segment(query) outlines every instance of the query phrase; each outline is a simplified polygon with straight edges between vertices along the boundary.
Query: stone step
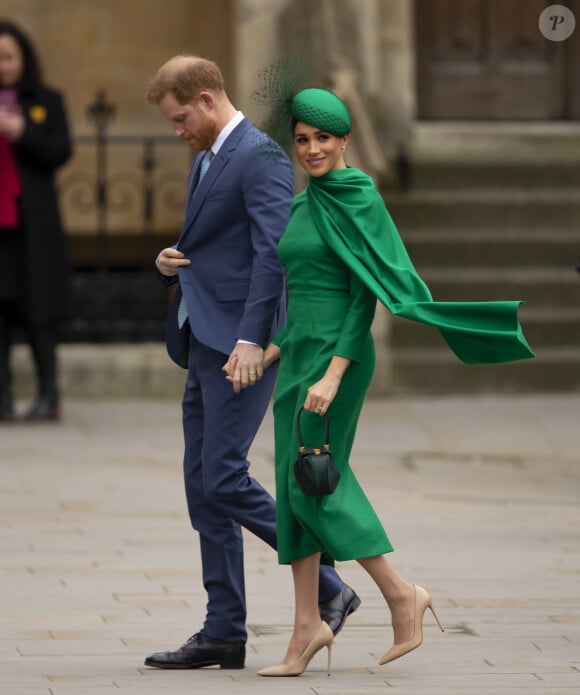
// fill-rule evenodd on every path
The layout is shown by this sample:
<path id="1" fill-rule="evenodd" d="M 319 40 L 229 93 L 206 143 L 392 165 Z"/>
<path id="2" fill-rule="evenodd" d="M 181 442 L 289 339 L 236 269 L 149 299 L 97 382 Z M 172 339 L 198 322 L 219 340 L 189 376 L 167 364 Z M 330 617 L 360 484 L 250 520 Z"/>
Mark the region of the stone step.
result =
<path id="1" fill-rule="evenodd" d="M 525 333 L 536 354 L 536 359 L 512 364 L 474 367 L 465 365 L 456 359 L 435 329 L 395 318 L 390 325 L 392 384 L 395 393 L 469 393 L 568 390 L 580 388 L 580 276 L 575 268 L 580 261 L 580 123 L 541 123 L 537 124 L 425 122 L 417 125 L 410 155 L 412 188 L 406 193 L 385 190 L 384 199 L 418 270 L 428 284 L 435 299 L 452 301 L 525 300 L 518 313 Z"/>
<path id="2" fill-rule="evenodd" d="M 416 191 L 430 189 L 460 189 L 473 188 L 480 189 L 514 188 L 530 189 L 551 187 L 564 189 L 580 187 L 580 160 L 572 161 L 555 160 L 551 161 L 505 162 L 484 162 L 467 158 L 462 161 L 431 161 L 419 160 L 411 163 L 410 176 L 411 188 Z"/>
<path id="3" fill-rule="evenodd" d="M 530 229 L 526 228 L 482 227 L 471 228 L 463 227 L 440 227 L 434 223 L 432 226 L 406 230 L 404 234 L 405 242 L 437 241 L 441 243 L 453 243 L 476 242 L 487 243 L 507 241 L 519 241 L 523 243 L 557 242 L 580 241 L 580 225 L 575 225 L 564 227 L 551 225 L 545 228 L 538 227 Z"/>
<path id="4" fill-rule="evenodd" d="M 442 189 L 407 193 L 384 193 L 384 198 L 386 206 L 399 230 L 403 236 L 406 230 L 427 229 L 434 226 L 440 229 L 480 230 L 485 229 L 512 230 L 517 229 L 577 229 L 580 225 L 580 193 L 576 190 L 560 190 L 541 189 L 532 192 L 528 190 L 456 191 Z"/>
<path id="5" fill-rule="evenodd" d="M 490 121 L 481 122 L 469 121 L 423 121 L 416 124 L 410 154 L 413 161 L 442 161 L 460 164 L 464 162 L 502 164 L 509 163 L 534 165 L 547 162 L 578 163 L 580 159 L 580 123 L 576 121 L 561 122 L 512 122 Z"/>
<path id="6" fill-rule="evenodd" d="M 580 185 L 580 124 L 576 122 L 511 123 L 507 122 L 441 122 L 417 122 L 408 154 L 411 186 L 413 190 L 438 189 L 459 190 L 469 188 L 476 190 L 500 188 L 574 188 Z"/>
<path id="7" fill-rule="evenodd" d="M 534 309 L 580 309 L 580 276 L 572 267 L 567 271 L 557 268 L 483 268 L 477 267 L 464 269 L 450 268 L 427 268 L 421 271 L 421 275 L 428 285 L 434 298 L 439 301 L 479 301 L 518 300 L 526 302 Z"/>
<path id="8" fill-rule="evenodd" d="M 371 395 L 403 394 L 499 393 L 570 391 L 580 389 L 580 351 L 577 346 L 563 348 L 533 347 L 537 358 L 512 364 L 479 366 L 465 365 L 454 356 L 435 330 L 422 327 L 430 342 L 416 343 L 419 347 L 396 346 L 391 355 L 390 379 L 387 390 L 371 385 Z M 59 346 L 60 382 L 64 399 L 71 398 L 170 398 L 177 401 L 182 397 L 186 372 L 170 362 L 163 343 L 145 344 L 119 344 L 111 345 L 67 344 Z M 14 393 L 17 400 L 33 399 L 35 387 L 32 363 L 28 349 L 23 345 L 17 345 L 13 351 Z"/>
<path id="9" fill-rule="evenodd" d="M 436 229 L 410 230 L 403 234 L 405 244 L 415 265 L 423 269 L 431 267 L 454 267 L 460 264 L 464 268 L 482 266 L 507 267 L 511 266 L 526 267 L 536 267 L 540 266 L 561 267 L 563 271 L 573 269 L 580 261 L 580 223 L 577 229 L 562 230 L 530 229 L 514 230 L 487 230 L 469 229 L 462 231 L 458 229 L 441 231 Z"/>
<path id="10" fill-rule="evenodd" d="M 61 344 L 58 349 L 59 371 L 59 381 L 64 398 L 167 398 L 178 399 L 182 396 L 186 372 L 171 361 L 163 343 L 150 343 L 132 344 L 122 343 L 97 345 L 88 344 Z M 36 390 L 30 353 L 26 345 L 16 345 L 13 351 L 12 362 L 14 377 L 14 391 L 16 399 L 31 398 Z"/>
<path id="11" fill-rule="evenodd" d="M 459 361 L 447 348 L 435 349 L 417 349 L 395 350 L 393 354 L 392 377 L 393 389 L 396 394 L 484 393 L 503 393 L 565 391 L 574 391 L 580 389 L 580 349 L 575 348 L 548 348 L 536 351 L 535 359 L 497 365 L 467 365 Z"/>
<path id="12" fill-rule="evenodd" d="M 541 310 L 531 310 L 527 304 L 520 308 L 519 315 L 525 336 L 533 349 L 556 347 L 576 348 L 580 350 L 580 309 L 559 311 L 555 309 Z M 439 348 L 444 342 L 437 330 L 416 322 L 393 317 L 390 326 L 391 343 L 395 350 L 434 347 Z"/>

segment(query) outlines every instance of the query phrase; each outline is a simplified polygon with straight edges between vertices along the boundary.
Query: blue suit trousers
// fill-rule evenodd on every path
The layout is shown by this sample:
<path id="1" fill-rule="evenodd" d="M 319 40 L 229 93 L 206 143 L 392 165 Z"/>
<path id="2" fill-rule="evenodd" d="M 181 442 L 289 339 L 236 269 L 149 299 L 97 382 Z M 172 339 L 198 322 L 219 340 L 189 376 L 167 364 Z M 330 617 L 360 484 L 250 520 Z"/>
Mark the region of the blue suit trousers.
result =
<path id="1" fill-rule="evenodd" d="M 247 639 L 242 526 L 276 549 L 276 516 L 274 499 L 249 473 L 248 452 L 269 404 L 277 373 L 277 365 L 270 366 L 256 384 L 236 394 L 221 369 L 227 360 L 227 356 L 200 343 L 192 336 L 190 345 L 188 373 L 183 401 L 183 426 L 185 442 L 184 473 L 188 510 L 193 528 L 199 532 L 204 587 L 208 596 L 206 619 L 200 632 L 215 639 L 230 641 Z M 333 568 L 322 566 L 320 576 L 320 601 L 327 601 L 341 590 L 343 583 Z"/>

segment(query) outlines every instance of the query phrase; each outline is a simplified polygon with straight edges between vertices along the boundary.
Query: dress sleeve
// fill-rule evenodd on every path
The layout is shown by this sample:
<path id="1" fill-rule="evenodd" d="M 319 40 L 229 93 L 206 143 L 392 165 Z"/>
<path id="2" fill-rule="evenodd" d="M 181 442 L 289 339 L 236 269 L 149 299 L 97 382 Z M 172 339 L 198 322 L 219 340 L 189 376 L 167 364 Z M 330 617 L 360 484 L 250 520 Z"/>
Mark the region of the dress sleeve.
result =
<path id="1" fill-rule="evenodd" d="M 257 146 L 246 159 L 242 181 L 242 192 L 249 225 L 249 230 L 253 251 L 253 259 L 249 281 L 249 288 L 243 313 L 240 319 L 236 337 L 265 347 L 283 292 L 284 273 L 278 257 L 278 243 L 288 223 L 292 198 L 294 175 L 291 163 L 279 147 L 273 145 L 263 152 Z"/>
<path id="2" fill-rule="evenodd" d="M 342 328 L 336 346 L 334 354 L 356 362 L 360 361 L 360 357 L 364 349 L 374 317 L 377 301 L 375 296 L 358 277 L 355 273 L 351 273 L 350 286 L 351 303 L 345 316 Z"/>
<path id="3" fill-rule="evenodd" d="M 280 347 L 285 338 L 288 331 L 287 324 L 284 324 L 284 325 L 273 338 L 271 342 L 279 347 Z"/>

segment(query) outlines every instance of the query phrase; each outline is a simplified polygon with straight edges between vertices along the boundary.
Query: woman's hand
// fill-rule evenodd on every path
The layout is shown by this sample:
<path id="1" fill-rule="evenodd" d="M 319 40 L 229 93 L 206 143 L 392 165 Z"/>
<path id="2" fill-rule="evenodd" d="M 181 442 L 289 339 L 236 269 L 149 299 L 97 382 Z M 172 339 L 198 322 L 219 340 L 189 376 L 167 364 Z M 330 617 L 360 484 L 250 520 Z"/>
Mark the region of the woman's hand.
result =
<path id="1" fill-rule="evenodd" d="M 265 349 L 264 354 L 264 360 L 263 365 L 264 369 L 268 367 L 279 359 L 280 355 L 280 348 L 276 345 L 274 343 L 270 343 Z"/>
<path id="2" fill-rule="evenodd" d="M 21 138 L 25 128 L 25 120 L 23 115 L 18 110 L 16 112 L 0 106 L 0 134 L 8 138 L 12 142 L 16 142 Z"/>
<path id="3" fill-rule="evenodd" d="M 350 360 L 334 355 L 324 376 L 317 382 L 309 387 L 307 391 L 307 397 L 304 405 L 304 409 L 322 416 L 326 414 L 330 405 L 334 399 L 338 391 L 344 373 L 350 364 Z"/>

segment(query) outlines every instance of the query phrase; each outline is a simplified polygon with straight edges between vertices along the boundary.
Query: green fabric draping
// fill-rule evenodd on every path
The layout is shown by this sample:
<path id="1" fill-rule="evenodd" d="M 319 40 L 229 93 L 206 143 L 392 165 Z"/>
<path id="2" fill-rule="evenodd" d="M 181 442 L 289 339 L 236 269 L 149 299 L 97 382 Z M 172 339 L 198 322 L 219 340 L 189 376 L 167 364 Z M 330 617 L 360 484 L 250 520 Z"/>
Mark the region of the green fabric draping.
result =
<path id="1" fill-rule="evenodd" d="M 297 196 L 295 206 L 303 195 L 308 197 L 312 217 L 324 240 L 332 250 L 365 284 L 385 307 L 395 315 L 436 327 L 449 346 L 459 359 L 468 364 L 500 363 L 535 357 L 524 336 L 516 312 L 521 301 L 443 301 L 434 301 L 428 288 L 415 269 L 397 229 L 370 177 L 356 168 L 348 168 L 331 171 L 321 177 L 310 177 L 307 188 Z"/>

